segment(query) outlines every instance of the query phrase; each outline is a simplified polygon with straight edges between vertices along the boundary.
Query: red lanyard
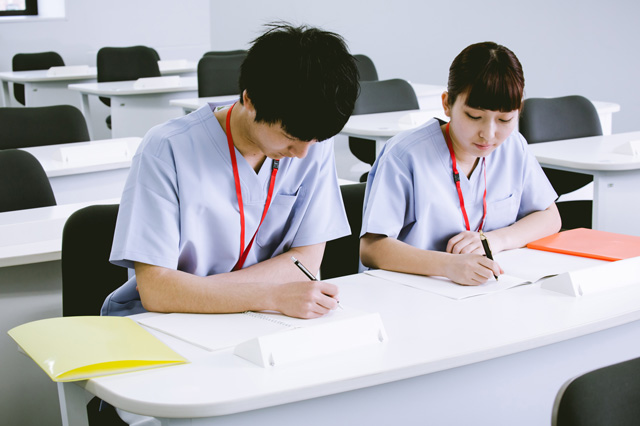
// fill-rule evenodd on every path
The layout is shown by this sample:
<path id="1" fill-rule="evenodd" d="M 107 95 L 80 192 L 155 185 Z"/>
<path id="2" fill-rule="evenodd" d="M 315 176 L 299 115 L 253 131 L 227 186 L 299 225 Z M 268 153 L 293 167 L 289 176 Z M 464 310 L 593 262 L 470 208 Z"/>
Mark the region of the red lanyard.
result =
<path id="1" fill-rule="evenodd" d="M 234 271 L 242 268 L 260 227 L 268 211 L 272 197 L 274 188 L 276 175 L 278 170 L 279 160 L 272 160 L 272 170 L 270 178 L 269 187 L 266 201 L 262 216 L 255 233 L 246 248 L 244 247 L 245 237 L 245 219 L 242 194 L 236 157 L 235 152 L 235 148 L 232 137 L 230 124 L 231 112 L 235 104 L 229 109 L 226 118 L 226 126 L 228 143 L 233 170 L 235 184 L 236 194 L 239 206 L 241 230 L 240 235 L 240 256 L 238 261 L 232 270 Z"/>
<path id="2" fill-rule="evenodd" d="M 453 177 L 456 187 L 459 199 L 461 209 L 467 230 L 470 231 L 470 225 L 465 206 L 460 181 L 455 155 L 453 149 L 449 128 L 449 123 L 447 123 L 445 129 L 446 142 L 451 156 L 452 161 Z M 485 187 L 483 197 L 483 217 L 476 231 L 479 231 L 483 229 L 483 225 L 487 214 L 486 199 L 487 190 L 486 171 L 486 164 L 484 156 L 482 159 L 482 166 L 484 174 L 484 179 Z"/>

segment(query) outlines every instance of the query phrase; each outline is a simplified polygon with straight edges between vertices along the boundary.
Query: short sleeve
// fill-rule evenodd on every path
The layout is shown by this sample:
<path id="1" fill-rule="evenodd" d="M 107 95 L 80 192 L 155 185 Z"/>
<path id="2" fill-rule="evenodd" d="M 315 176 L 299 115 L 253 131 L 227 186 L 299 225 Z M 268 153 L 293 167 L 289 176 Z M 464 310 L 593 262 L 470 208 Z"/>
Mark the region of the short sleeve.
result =
<path id="1" fill-rule="evenodd" d="M 385 235 L 397 239 L 403 228 L 415 221 L 413 189 L 411 165 L 405 163 L 402 158 L 391 152 L 385 153 L 387 145 L 374 165 L 368 176 L 367 185 L 365 196 L 363 222 L 360 236 L 369 233 Z"/>
<path id="2" fill-rule="evenodd" d="M 517 218 L 518 220 L 534 212 L 547 209 L 558 197 L 552 186 L 534 155 L 529 150 L 526 140 L 520 135 L 519 139 L 523 152 L 524 157 L 523 166 L 523 179 L 522 194 Z"/>
<path id="3" fill-rule="evenodd" d="M 133 268 L 133 262 L 147 263 L 176 270 L 178 264 L 180 235 L 179 228 L 179 205 L 176 173 L 170 146 L 166 141 L 156 138 L 151 131 L 133 159 L 131 169 L 122 195 L 110 261 L 116 265 Z"/>

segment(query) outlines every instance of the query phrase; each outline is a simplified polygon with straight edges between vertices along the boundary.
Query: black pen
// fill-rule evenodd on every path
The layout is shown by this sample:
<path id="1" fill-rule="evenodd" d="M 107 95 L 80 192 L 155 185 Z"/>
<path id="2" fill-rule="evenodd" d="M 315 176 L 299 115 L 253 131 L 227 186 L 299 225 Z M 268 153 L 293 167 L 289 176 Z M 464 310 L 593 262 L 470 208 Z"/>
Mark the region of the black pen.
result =
<path id="1" fill-rule="evenodd" d="M 293 256 L 291 256 L 291 258 L 296 266 L 312 281 L 318 281 L 316 277 L 298 260 Z M 341 305 L 339 305 L 340 301 L 337 301 L 338 305 L 341 309 L 343 309 Z"/>
<path id="2" fill-rule="evenodd" d="M 481 241 L 486 257 L 491 260 L 494 260 L 490 249 L 488 240 L 487 239 L 482 230 L 479 231 Z M 497 282 L 498 279 L 498 275 L 497 277 L 494 273 L 494 278 L 495 278 Z"/>

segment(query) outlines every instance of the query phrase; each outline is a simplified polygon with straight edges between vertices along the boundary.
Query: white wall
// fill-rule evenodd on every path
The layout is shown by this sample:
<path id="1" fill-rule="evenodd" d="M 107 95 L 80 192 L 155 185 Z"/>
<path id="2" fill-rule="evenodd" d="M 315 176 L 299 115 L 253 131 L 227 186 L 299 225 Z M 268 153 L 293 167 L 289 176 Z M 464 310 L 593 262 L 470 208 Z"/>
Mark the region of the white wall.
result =
<path id="1" fill-rule="evenodd" d="M 0 70 L 11 70 L 11 59 L 15 53 L 54 50 L 61 54 L 67 65 L 95 65 L 97 50 L 105 46 L 129 46 L 139 44 L 147 45 L 155 48 L 163 59 L 186 59 L 197 60 L 210 46 L 210 3 L 206 0 L 175 1 L 171 0 L 96 0 L 92 1 L 78 0 L 66 0 L 66 15 L 65 19 L 12 21 L 0 21 Z"/>
<path id="2" fill-rule="evenodd" d="M 211 45 L 213 50 L 246 47 L 249 41 L 260 33 L 262 24 L 275 19 L 289 20 L 294 23 L 307 23 L 340 33 L 346 38 L 353 53 L 364 53 L 372 58 L 382 79 L 398 77 L 424 83 L 445 84 L 450 63 L 457 53 L 471 43 L 490 40 L 506 45 L 514 51 L 524 65 L 527 97 L 545 97 L 581 94 L 591 99 L 619 103 L 622 109 L 613 117 L 613 132 L 640 130 L 636 117 L 640 116 L 640 80 L 637 76 L 640 65 L 640 3 L 636 0 L 570 0 L 506 1 L 488 0 L 427 1 L 415 0 L 331 0 L 315 1 L 285 0 L 219 1 L 211 10 Z"/>

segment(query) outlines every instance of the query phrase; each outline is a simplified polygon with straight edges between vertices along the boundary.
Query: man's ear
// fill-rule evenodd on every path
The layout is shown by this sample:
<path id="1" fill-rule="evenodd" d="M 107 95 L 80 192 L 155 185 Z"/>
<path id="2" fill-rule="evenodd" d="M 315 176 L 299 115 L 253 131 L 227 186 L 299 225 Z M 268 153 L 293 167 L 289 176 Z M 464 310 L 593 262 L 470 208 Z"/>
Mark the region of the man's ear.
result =
<path id="1" fill-rule="evenodd" d="M 244 108 L 248 109 L 250 111 L 255 113 L 255 107 L 254 107 L 252 102 L 248 95 L 247 91 L 245 89 L 242 94 L 242 101 Z"/>

